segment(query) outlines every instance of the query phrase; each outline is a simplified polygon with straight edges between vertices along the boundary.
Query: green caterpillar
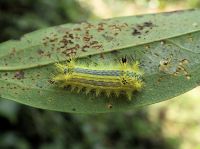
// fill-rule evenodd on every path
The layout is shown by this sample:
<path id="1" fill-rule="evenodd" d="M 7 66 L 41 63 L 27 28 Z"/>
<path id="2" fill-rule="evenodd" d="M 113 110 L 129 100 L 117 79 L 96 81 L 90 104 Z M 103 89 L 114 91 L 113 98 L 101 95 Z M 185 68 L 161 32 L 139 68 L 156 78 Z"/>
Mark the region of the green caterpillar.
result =
<path id="1" fill-rule="evenodd" d="M 111 94 L 115 94 L 118 98 L 118 96 L 123 93 L 126 93 L 127 96 L 130 101 L 132 97 L 132 93 L 135 91 L 140 91 L 144 85 L 143 81 L 142 80 L 143 73 L 140 71 L 138 62 L 133 63 L 132 65 L 128 64 L 126 58 L 122 58 L 121 63 L 115 66 L 112 66 L 112 68 L 109 68 L 109 66 L 89 67 L 87 67 L 83 65 L 77 65 L 75 61 L 74 60 L 70 60 L 65 64 L 56 63 L 55 65 L 60 73 L 53 77 L 53 80 L 59 84 L 59 86 L 64 87 L 70 87 L 72 91 L 75 90 L 79 93 L 82 90 L 84 90 L 86 94 L 90 93 L 91 91 L 95 91 L 96 96 L 98 96 L 102 93 L 105 93 L 108 98 Z"/>

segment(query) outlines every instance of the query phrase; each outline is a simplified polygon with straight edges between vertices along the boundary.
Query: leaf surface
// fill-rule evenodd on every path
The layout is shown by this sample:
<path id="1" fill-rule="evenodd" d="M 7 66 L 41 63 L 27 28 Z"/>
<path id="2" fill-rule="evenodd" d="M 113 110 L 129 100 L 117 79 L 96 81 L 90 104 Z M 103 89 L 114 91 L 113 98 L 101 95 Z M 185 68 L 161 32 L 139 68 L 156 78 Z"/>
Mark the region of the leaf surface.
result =
<path id="1" fill-rule="evenodd" d="M 147 105 L 172 98 L 192 89 L 200 84 L 200 10 L 183 11 L 125 17 L 89 22 L 78 24 L 66 24 L 36 31 L 26 35 L 18 41 L 8 41 L 0 44 L 0 94 L 1 98 L 10 99 L 21 103 L 40 108 L 66 112 L 89 113 L 94 113 L 116 111 L 124 111 L 139 106 Z M 95 97 L 94 95 L 86 95 L 83 93 L 75 93 L 59 88 L 50 82 L 51 78 L 55 71 L 55 62 L 61 62 L 67 60 L 73 53 L 77 58 L 78 62 L 86 64 L 104 65 L 106 66 L 116 64 L 122 57 L 126 56 L 129 63 L 139 61 L 144 72 L 144 81 L 145 85 L 142 91 L 135 94 L 130 102 L 124 97 L 117 98 L 114 96 L 108 98 L 104 96 Z"/>

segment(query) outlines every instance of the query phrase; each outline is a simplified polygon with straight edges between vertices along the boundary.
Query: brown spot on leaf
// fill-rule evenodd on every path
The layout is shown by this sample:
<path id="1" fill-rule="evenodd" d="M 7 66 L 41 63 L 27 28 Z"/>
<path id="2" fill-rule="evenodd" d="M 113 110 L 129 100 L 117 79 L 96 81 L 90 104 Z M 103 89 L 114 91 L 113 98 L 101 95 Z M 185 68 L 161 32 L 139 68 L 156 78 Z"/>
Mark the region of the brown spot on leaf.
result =
<path id="1" fill-rule="evenodd" d="M 82 48 L 83 53 L 84 52 L 87 52 L 85 49 L 90 47 L 88 45 L 84 45 Z"/>
<path id="2" fill-rule="evenodd" d="M 152 22 L 148 21 L 150 22 L 144 22 L 143 27 L 153 27 L 154 26 Z"/>
<path id="3" fill-rule="evenodd" d="M 81 31 L 81 29 L 79 28 L 74 28 L 74 31 Z"/>
<path id="4" fill-rule="evenodd" d="M 141 32 L 134 28 L 133 29 L 132 35 L 141 35 Z"/>
<path id="5" fill-rule="evenodd" d="M 40 55 L 44 54 L 44 51 L 40 49 L 38 49 L 37 53 Z"/>
<path id="6" fill-rule="evenodd" d="M 150 31 L 145 29 L 148 28 L 152 29 L 155 25 L 150 21 L 147 22 L 145 22 L 141 24 L 137 24 L 134 28 L 133 26 L 133 30 L 132 35 L 140 35 L 143 33 L 141 32 L 147 33 Z"/>

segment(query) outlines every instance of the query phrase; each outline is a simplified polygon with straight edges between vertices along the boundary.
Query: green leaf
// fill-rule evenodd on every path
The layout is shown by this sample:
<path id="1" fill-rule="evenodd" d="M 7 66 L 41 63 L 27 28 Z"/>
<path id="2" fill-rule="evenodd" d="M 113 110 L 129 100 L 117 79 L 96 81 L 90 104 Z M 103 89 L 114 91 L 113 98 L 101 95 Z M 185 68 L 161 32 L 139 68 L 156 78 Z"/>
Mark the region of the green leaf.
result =
<path id="1" fill-rule="evenodd" d="M 40 30 L 26 35 L 18 41 L 9 41 L 0 44 L 0 97 L 12 100 L 35 107 L 52 110 L 68 112 L 87 113 L 95 113 L 115 111 L 125 111 L 140 106 L 147 105 L 172 98 L 200 85 L 200 10 L 189 10 L 187 11 L 182 11 L 136 16 L 125 17 L 89 22 L 78 24 L 67 24 Z M 108 98 L 104 96 L 95 97 L 94 95 L 86 95 L 83 93 L 75 93 L 59 88 L 50 82 L 52 74 L 56 72 L 54 63 L 64 61 L 68 59 L 71 54 L 75 54 L 79 63 L 102 65 L 114 64 L 123 57 L 126 56 L 129 63 L 138 60 L 144 73 L 144 78 L 145 88 L 140 92 L 134 94 L 133 98 L 130 102 L 124 97 L 118 98 L 114 97 Z"/>

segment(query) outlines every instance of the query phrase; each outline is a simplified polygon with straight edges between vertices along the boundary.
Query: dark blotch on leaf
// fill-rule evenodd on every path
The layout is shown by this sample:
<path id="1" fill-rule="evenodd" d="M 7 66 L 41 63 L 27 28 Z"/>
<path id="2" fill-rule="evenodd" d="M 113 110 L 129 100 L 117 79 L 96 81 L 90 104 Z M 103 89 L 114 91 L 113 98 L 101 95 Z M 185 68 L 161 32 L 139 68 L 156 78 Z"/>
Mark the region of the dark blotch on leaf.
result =
<path id="1" fill-rule="evenodd" d="M 54 84 L 56 82 L 53 80 L 49 80 L 47 81 L 51 84 Z"/>
<path id="2" fill-rule="evenodd" d="M 150 22 L 144 22 L 144 25 L 142 26 L 147 27 L 153 27 L 154 26 L 152 22 L 148 21 Z"/>
<path id="3" fill-rule="evenodd" d="M 136 25 L 133 29 L 132 35 L 141 35 L 143 30 L 145 31 L 144 32 L 144 33 L 148 33 L 150 31 L 148 30 L 144 30 L 144 29 L 148 28 L 152 29 L 155 25 L 150 21 L 146 22 L 145 22 L 141 24 Z"/>
<path id="4" fill-rule="evenodd" d="M 24 79 L 24 74 L 26 74 L 22 71 L 17 71 L 14 76 L 15 78 L 20 79 Z"/>
<path id="5" fill-rule="evenodd" d="M 37 51 L 39 55 L 45 54 L 44 53 L 44 51 L 40 49 Z"/>
<path id="6" fill-rule="evenodd" d="M 133 28 L 132 36 L 133 35 L 141 35 L 141 32 L 135 28 Z"/>

